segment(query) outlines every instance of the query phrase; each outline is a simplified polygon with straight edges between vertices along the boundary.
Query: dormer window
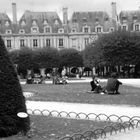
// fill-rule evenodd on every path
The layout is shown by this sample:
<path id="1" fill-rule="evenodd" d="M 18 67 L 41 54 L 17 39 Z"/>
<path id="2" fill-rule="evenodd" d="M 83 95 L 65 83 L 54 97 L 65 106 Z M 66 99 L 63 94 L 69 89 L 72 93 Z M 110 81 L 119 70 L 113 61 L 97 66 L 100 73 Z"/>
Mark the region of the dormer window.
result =
<path id="1" fill-rule="evenodd" d="M 9 26 L 10 25 L 9 21 L 6 21 L 5 24 L 5 26 Z"/>
<path id="2" fill-rule="evenodd" d="M 133 26 L 134 30 L 135 31 L 140 31 L 140 24 L 134 24 L 134 28 Z"/>
<path id="3" fill-rule="evenodd" d="M 33 20 L 32 23 L 33 26 L 36 26 L 37 24 L 36 20 Z"/>
<path id="4" fill-rule="evenodd" d="M 58 33 L 64 33 L 64 28 L 63 30 L 62 28 L 58 30 Z"/>
<path id="5" fill-rule="evenodd" d="M 87 19 L 85 18 L 83 18 L 83 22 L 87 22 Z"/>
<path id="6" fill-rule="evenodd" d="M 111 33 L 112 32 L 114 31 L 114 27 L 112 27 L 109 29 Z"/>
<path id="7" fill-rule="evenodd" d="M 123 24 L 121 27 L 121 28 L 123 31 L 127 31 L 128 29 L 128 25 L 127 24 Z"/>
<path id="8" fill-rule="evenodd" d="M 25 20 L 22 20 L 21 23 L 22 26 L 25 26 L 26 24 Z"/>
<path id="9" fill-rule="evenodd" d="M 105 21 L 109 21 L 109 18 L 107 17 L 103 20 Z"/>
<path id="10" fill-rule="evenodd" d="M 48 21 L 46 20 L 44 20 L 43 24 L 46 25 L 48 24 Z"/>
<path id="11" fill-rule="evenodd" d="M 86 26 L 84 27 L 83 28 L 83 32 L 85 33 L 89 33 L 90 31 L 90 27 Z"/>
<path id="12" fill-rule="evenodd" d="M 76 23 L 77 21 L 78 20 L 74 18 L 73 21 L 73 23 Z"/>
<path id="13" fill-rule="evenodd" d="M 59 24 L 58 19 L 55 19 L 54 24 L 57 25 Z"/>
<path id="14" fill-rule="evenodd" d="M 44 33 L 51 33 L 51 27 L 47 26 L 45 27 L 44 28 Z"/>
<path id="15" fill-rule="evenodd" d="M 38 33 L 39 31 L 38 27 L 32 27 L 31 30 L 32 33 Z"/>
<path id="16" fill-rule="evenodd" d="M 126 22 L 127 20 L 126 16 L 123 16 L 122 18 L 122 22 Z"/>
<path id="17" fill-rule="evenodd" d="M 99 20 L 97 17 L 95 20 L 98 24 Z"/>
<path id="18" fill-rule="evenodd" d="M 95 27 L 95 32 L 99 33 L 103 32 L 103 27 L 99 25 Z"/>
<path id="19" fill-rule="evenodd" d="M 25 32 L 25 30 L 24 29 L 20 29 L 19 32 L 20 34 L 24 34 Z"/>
<path id="20" fill-rule="evenodd" d="M 133 17 L 133 21 L 136 21 L 137 19 L 137 15 L 134 15 Z"/>
<path id="21" fill-rule="evenodd" d="M 12 30 L 6 30 L 6 34 L 12 34 Z"/>
<path id="22" fill-rule="evenodd" d="M 76 28 L 72 28 L 71 32 L 74 33 L 76 32 Z"/>

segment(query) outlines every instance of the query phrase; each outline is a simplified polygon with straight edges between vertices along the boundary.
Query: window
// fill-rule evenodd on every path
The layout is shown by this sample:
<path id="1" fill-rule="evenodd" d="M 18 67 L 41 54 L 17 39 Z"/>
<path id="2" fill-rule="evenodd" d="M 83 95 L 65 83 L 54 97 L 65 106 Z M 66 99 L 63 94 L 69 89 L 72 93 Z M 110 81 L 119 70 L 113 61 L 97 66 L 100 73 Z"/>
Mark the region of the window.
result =
<path id="1" fill-rule="evenodd" d="M 89 38 L 88 38 L 83 39 L 85 40 L 85 46 L 89 44 Z"/>
<path id="2" fill-rule="evenodd" d="M 110 32 L 113 32 L 114 31 L 114 27 L 111 27 L 110 30 Z"/>
<path id="3" fill-rule="evenodd" d="M 48 24 L 48 21 L 46 20 L 44 20 L 43 24 L 46 25 Z"/>
<path id="4" fill-rule="evenodd" d="M 63 47 L 63 39 L 59 39 L 59 46 L 62 47 Z"/>
<path id="5" fill-rule="evenodd" d="M 37 24 L 36 20 L 33 20 L 32 23 L 32 25 L 37 25 Z"/>
<path id="6" fill-rule="evenodd" d="M 97 27 L 97 32 L 100 33 L 101 31 L 101 27 Z"/>
<path id="7" fill-rule="evenodd" d="M 99 19 L 97 18 L 94 20 L 97 22 L 99 22 Z"/>
<path id="8" fill-rule="evenodd" d="M 10 30 L 6 30 L 6 34 L 11 34 L 13 32 Z"/>
<path id="9" fill-rule="evenodd" d="M 126 31 L 126 26 L 122 26 L 122 29 Z"/>
<path id="10" fill-rule="evenodd" d="M 24 34 L 25 32 L 25 30 L 24 29 L 20 29 L 19 32 L 20 34 Z"/>
<path id="11" fill-rule="evenodd" d="M 56 19 L 55 18 L 54 24 L 57 25 L 59 24 L 58 20 Z"/>
<path id="12" fill-rule="evenodd" d="M 135 16 L 134 14 L 133 19 L 135 21 L 138 19 L 136 14 Z"/>
<path id="13" fill-rule="evenodd" d="M 84 32 L 87 33 L 89 32 L 89 28 L 88 27 L 84 27 Z"/>
<path id="14" fill-rule="evenodd" d="M 139 25 L 137 23 L 135 26 L 135 31 L 139 31 Z"/>
<path id="15" fill-rule="evenodd" d="M 24 47 L 25 45 L 25 41 L 26 40 L 22 39 L 20 41 L 20 47 Z"/>
<path id="16" fill-rule="evenodd" d="M 84 21 L 82 22 L 87 22 L 87 19 L 85 18 L 81 19 Z"/>
<path id="17" fill-rule="evenodd" d="M 51 33 L 51 28 L 49 27 L 45 27 L 44 30 L 45 33 Z"/>
<path id="18" fill-rule="evenodd" d="M 123 24 L 121 28 L 123 29 L 121 30 L 127 31 L 128 30 L 128 26 L 125 24 L 124 25 Z"/>
<path id="19" fill-rule="evenodd" d="M 46 39 L 46 47 L 50 47 L 51 46 L 50 39 Z"/>
<path id="20" fill-rule="evenodd" d="M 76 48 L 76 38 L 72 38 L 72 48 Z"/>
<path id="21" fill-rule="evenodd" d="M 22 20 L 21 23 L 22 26 L 25 26 L 26 24 L 25 20 Z"/>
<path id="22" fill-rule="evenodd" d="M 11 48 L 11 40 L 7 40 L 7 48 Z"/>
<path id="23" fill-rule="evenodd" d="M 9 26 L 10 25 L 9 21 L 6 21 L 5 24 L 5 26 Z"/>
<path id="24" fill-rule="evenodd" d="M 38 27 L 32 27 L 31 31 L 32 29 L 32 33 L 38 33 Z"/>
<path id="25" fill-rule="evenodd" d="M 99 25 L 95 27 L 95 32 L 100 33 L 103 31 L 103 27 L 100 25 Z"/>
<path id="26" fill-rule="evenodd" d="M 37 47 L 38 45 L 38 40 L 37 39 L 33 39 L 33 47 Z"/>
<path id="27" fill-rule="evenodd" d="M 76 29 L 74 28 L 70 31 L 73 33 L 77 32 L 76 31 Z"/>
<path id="28" fill-rule="evenodd" d="M 58 33 L 64 33 L 64 29 L 60 29 L 59 28 Z"/>

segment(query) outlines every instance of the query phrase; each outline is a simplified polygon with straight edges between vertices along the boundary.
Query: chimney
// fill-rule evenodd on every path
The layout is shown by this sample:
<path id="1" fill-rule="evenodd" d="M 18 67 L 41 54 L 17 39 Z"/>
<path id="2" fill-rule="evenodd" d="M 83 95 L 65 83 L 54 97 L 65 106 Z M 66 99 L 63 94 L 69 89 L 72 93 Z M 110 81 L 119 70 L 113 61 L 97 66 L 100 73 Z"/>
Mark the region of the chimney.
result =
<path id="1" fill-rule="evenodd" d="M 117 13 L 116 2 L 112 2 L 111 5 L 112 9 L 111 13 L 112 11 L 111 15 L 112 13 L 112 19 L 116 20 L 117 22 Z"/>
<path id="2" fill-rule="evenodd" d="M 13 24 L 17 24 L 17 14 L 16 3 L 12 3 L 12 8 L 13 20 Z"/>
<path id="3" fill-rule="evenodd" d="M 66 25 L 68 21 L 68 9 L 69 8 L 65 7 L 63 9 L 63 24 L 65 24 Z"/>

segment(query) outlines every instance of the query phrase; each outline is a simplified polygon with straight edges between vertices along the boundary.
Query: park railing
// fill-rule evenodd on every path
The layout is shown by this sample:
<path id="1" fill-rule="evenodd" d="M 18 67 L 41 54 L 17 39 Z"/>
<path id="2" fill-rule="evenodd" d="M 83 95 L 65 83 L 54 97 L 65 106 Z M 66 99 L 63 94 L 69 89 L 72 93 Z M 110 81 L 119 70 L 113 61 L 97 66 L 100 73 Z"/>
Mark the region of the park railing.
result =
<path id="1" fill-rule="evenodd" d="M 81 112 L 79 113 L 73 112 L 69 112 L 63 111 L 59 112 L 55 110 L 50 111 L 45 109 L 46 110 L 42 110 L 42 111 L 38 109 L 32 110 L 33 109 L 28 109 L 28 113 L 32 115 L 40 115 L 52 117 L 66 118 L 73 119 L 81 119 L 97 121 L 101 121 L 112 122 L 110 125 L 106 125 L 102 128 L 100 128 L 93 130 L 88 130 L 84 132 L 80 133 L 77 133 L 70 136 L 66 136 L 58 140 L 92 140 L 100 138 L 104 138 L 108 135 L 106 134 L 112 135 L 113 133 L 117 134 L 117 132 L 121 132 L 123 131 L 125 132 L 128 128 L 128 130 L 136 128 L 140 125 L 140 116 L 135 116 L 131 117 L 124 115 L 120 116 L 113 114 L 108 116 L 105 114 L 98 114 L 92 113 L 86 114 Z"/>

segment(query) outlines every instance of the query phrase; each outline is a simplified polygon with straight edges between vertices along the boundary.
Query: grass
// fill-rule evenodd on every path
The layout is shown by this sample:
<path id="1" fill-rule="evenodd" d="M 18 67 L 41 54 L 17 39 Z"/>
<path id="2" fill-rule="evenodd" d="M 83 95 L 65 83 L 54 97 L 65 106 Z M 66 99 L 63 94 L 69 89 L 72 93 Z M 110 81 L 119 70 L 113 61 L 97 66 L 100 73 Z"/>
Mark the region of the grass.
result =
<path id="1" fill-rule="evenodd" d="M 30 116 L 32 125 L 32 131 L 31 135 L 30 140 L 57 140 L 65 136 L 70 136 L 75 133 L 82 133 L 88 130 L 92 130 L 92 131 L 98 128 L 102 128 L 106 126 L 107 125 L 111 125 L 111 122 L 100 122 L 89 120 L 78 120 L 72 119 L 56 118 L 45 116 L 36 116 L 32 115 Z M 11 137 L 5 138 L 2 139 L 4 140 L 25 140 L 30 139 L 26 136 L 24 136 L 16 135 Z"/>
<path id="2" fill-rule="evenodd" d="M 23 90 L 25 91 L 29 91 L 36 92 L 37 94 L 29 99 L 29 100 L 44 101 L 49 101 L 70 102 L 81 103 L 100 104 L 116 104 L 140 106 L 140 88 L 138 88 L 130 86 L 121 85 L 119 89 L 119 90 L 121 94 L 119 95 L 109 95 L 91 94 L 87 93 L 88 90 L 89 92 L 91 88 L 89 83 L 70 83 L 66 85 L 61 85 L 43 84 L 38 84 L 26 85 L 22 85 Z M 107 83 L 101 83 L 102 87 L 103 86 Z"/>

